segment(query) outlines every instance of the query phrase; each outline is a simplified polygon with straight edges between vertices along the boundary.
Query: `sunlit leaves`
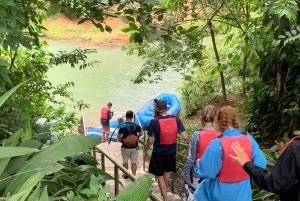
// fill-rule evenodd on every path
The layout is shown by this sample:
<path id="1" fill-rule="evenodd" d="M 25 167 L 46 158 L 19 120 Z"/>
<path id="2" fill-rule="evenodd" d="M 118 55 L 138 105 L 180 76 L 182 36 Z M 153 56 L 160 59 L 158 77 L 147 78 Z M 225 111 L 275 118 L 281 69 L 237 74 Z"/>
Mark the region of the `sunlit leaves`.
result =
<path id="1" fill-rule="evenodd" d="M 273 2 L 274 5 L 271 6 L 271 13 L 275 15 L 279 15 L 277 16 L 282 17 L 284 16 L 291 20 L 295 20 L 297 19 L 298 5 L 298 1 L 288 0 L 278 0 Z"/>

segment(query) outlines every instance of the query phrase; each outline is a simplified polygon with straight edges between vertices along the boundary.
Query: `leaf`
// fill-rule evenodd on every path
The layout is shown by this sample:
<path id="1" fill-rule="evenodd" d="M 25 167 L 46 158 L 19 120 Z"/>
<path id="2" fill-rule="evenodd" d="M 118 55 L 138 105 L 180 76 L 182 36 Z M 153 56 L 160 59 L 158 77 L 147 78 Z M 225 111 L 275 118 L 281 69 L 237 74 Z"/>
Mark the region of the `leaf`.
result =
<path id="1" fill-rule="evenodd" d="M 39 119 L 38 119 L 35 123 L 40 126 L 44 125 L 47 120 L 46 118 L 41 118 Z"/>
<path id="2" fill-rule="evenodd" d="M 295 30 L 291 30 L 291 33 L 294 35 L 298 34 L 297 33 L 297 31 Z"/>
<path id="3" fill-rule="evenodd" d="M 164 16 L 163 15 L 159 15 L 157 19 L 159 20 L 157 21 L 162 21 Z"/>
<path id="4" fill-rule="evenodd" d="M 100 140 L 93 137 L 89 137 L 80 135 L 76 135 L 71 137 L 65 138 L 55 143 L 47 148 L 36 154 L 24 165 L 19 169 L 17 173 L 22 173 L 33 169 L 38 165 L 36 164 L 42 163 L 46 161 L 58 161 L 66 157 L 77 153 L 83 151 L 90 149 L 90 148 L 99 144 Z M 9 192 L 12 194 L 16 193 L 20 187 L 28 177 L 33 174 L 29 172 L 28 174 L 24 174 L 14 177 L 6 189 L 4 193 L 5 195 Z"/>
<path id="5" fill-rule="evenodd" d="M 37 187 L 35 189 L 33 193 L 28 197 L 28 201 L 38 201 L 39 200 L 40 192 L 40 187 L 41 189 L 40 182 Z"/>
<path id="6" fill-rule="evenodd" d="M 105 30 L 110 33 L 112 32 L 112 28 L 110 26 L 106 25 L 105 26 Z"/>
<path id="7" fill-rule="evenodd" d="M 49 197 L 47 191 L 47 186 L 45 186 L 41 195 L 39 199 L 39 201 L 49 201 Z"/>
<path id="8" fill-rule="evenodd" d="M 99 186 L 98 181 L 94 174 L 92 174 L 90 180 L 90 186 L 89 186 L 91 190 L 92 190 L 94 194 L 97 194 Z"/>
<path id="9" fill-rule="evenodd" d="M 31 116 L 30 118 L 28 111 L 24 109 L 22 109 L 21 114 L 21 120 L 23 128 L 22 142 L 23 141 L 30 140 L 32 136 L 31 125 L 30 120 Z"/>
<path id="10" fill-rule="evenodd" d="M 148 199 L 152 192 L 152 190 L 150 190 L 153 182 L 151 174 L 145 174 L 130 184 L 125 188 L 116 196 L 117 200 L 124 200 L 141 201 L 145 201 Z"/>
<path id="11" fill-rule="evenodd" d="M 10 62 L 9 64 L 6 60 L 0 59 L 0 66 L 10 66 Z M 0 29 L 1 29 L 1 28 L 0 27 Z"/>
<path id="12" fill-rule="evenodd" d="M 4 68 L 0 68 L 0 72 L 1 76 L 3 79 L 5 81 L 9 83 L 11 83 L 11 80 L 9 75 L 10 71 L 8 69 Z"/>
<path id="13" fill-rule="evenodd" d="M 129 40 L 131 44 L 134 40 L 136 33 L 132 33 L 134 34 L 131 34 L 130 39 Z"/>
<path id="14" fill-rule="evenodd" d="M 107 198 L 106 194 L 108 191 L 110 186 L 111 185 L 107 184 L 103 187 L 102 187 L 98 193 L 98 197 L 102 200 L 106 200 Z"/>
<path id="15" fill-rule="evenodd" d="M 264 190 L 260 191 L 260 192 L 253 196 L 253 200 L 256 201 L 254 200 L 259 200 L 264 199 L 272 195 L 273 195 L 273 193 L 265 191 L 266 190 Z"/>
<path id="16" fill-rule="evenodd" d="M 127 4 L 120 4 L 117 9 L 117 11 L 119 11 L 123 9 L 126 5 Z"/>
<path id="17" fill-rule="evenodd" d="M 25 200 L 28 195 L 31 192 L 32 188 L 45 176 L 42 174 L 43 173 L 37 172 L 26 180 L 23 184 L 19 191 L 12 196 L 7 199 L 7 201 Z"/>
<path id="18" fill-rule="evenodd" d="M 129 32 L 133 30 L 131 27 L 128 27 L 122 30 L 124 33 L 125 33 Z"/>
<path id="19" fill-rule="evenodd" d="M 94 193 L 91 189 L 87 188 L 86 188 L 82 190 L 81 189 L 80 193 L 88 195 L 94 195 Z"/>
<path id="20" fill-rule="evenodd" d="M 35 169 L 41 172 L 45 175 L 48 175 L 56 172 L 62 169 L 63 167 L 63 166 L 55 161 L 50 161 L 50 160 L 48 161 L 43 161 L 43 163 L 41 163 L 35 166 L 32 170 L 36 170 Z"/>
<path id="21" fill-rule="evenodd" d="M 125 23 L 129 24 L 130 21 L 125 17 L 124 16 L 120 16 L 119 19 L 120 19 Z"/>
<path id="22" fill-rule="evenodd" d="M 199 26 L 191 26 L 187 31 L 187 32 L 191 32 L 197 29 L 198 29 Z"/>
<path id="23" fill-rule="evenodd" d="M 26 155 L 26 154 L 30 154 L 35 152 L 39 152 L 41 150 L 37 149 L 24 147 L 6 147 L 0 146 L 0 158 L 12 157 Z"/>
<path id="24" fill-rule="evenodd" d="M 130 22 L 129 25 L 130 28 L 135 29 L 137 28 L 136 24 L 134 22 Z"/>
<path id="25" fill-rule="evenodd" d="M 7 27 L 6 24 L 1 21 L 0 22 L 0 34 L 2 34 L 6 32 L 7 31 Z M 0 61 L 1 61 L 1 60 L 0 59 Z"/>
<path id="26" fill-rule="evenodd" d="M 16 86 L 11 89 L 3 95 L 0 97 L 0 108 L 6 100 L 21 86 L 26 82 L 28 81 L 25 81 Z"/>
<path id="27" fill-rule="evenodd" d="M 43 126 L 41 131 L 44 132 L 50 131 L 50 130 L 57 122 L 57 120 L 51 120 L 50 122 Z"/>
<path id="28" fill-rule="evenodd" d="M 191 40 L 197 42 L 199 42 L 199 40 L 197 36 L 192 34 L 186 34 L 187 37 Z"/>
<path id="29" fill-rule="evenodd" d="M 24 13 L 18 12 L 17 13 L 17 20 L 23 25 L 27 24 L 26 23 L 25 20 L 26 20 L 24 15 L 22 14 Z"/>

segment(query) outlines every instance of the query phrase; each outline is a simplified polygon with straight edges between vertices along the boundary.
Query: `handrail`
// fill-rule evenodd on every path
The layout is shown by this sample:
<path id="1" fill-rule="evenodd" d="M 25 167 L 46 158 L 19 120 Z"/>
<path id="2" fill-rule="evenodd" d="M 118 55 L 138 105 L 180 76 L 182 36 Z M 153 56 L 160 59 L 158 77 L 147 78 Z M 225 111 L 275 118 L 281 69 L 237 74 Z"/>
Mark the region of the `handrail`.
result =
<path id="1" fill-rule="evenodd" d="M 135 181 L 136 179 L 136 177 L 129 172 L 129 171 L 116 161 L 109 155 L 97 147 L 94 147 L 94 152 L 98 152 L 101 153 L 101 162 L 102 170 L 105 171 L 105 157 L 111 161 L 114 165 L 114 171 L 115 189 L 115 194 L 116 196 L 119 192 L 119 178 L 118 169 L 119 169 L 127 176 L 132 180 L 130 181 Z M 153 193 L 151 193 L 150 198 L 153 201 L 163 201 Z M 94 155 L 95 157 L 95 154 Z"/>

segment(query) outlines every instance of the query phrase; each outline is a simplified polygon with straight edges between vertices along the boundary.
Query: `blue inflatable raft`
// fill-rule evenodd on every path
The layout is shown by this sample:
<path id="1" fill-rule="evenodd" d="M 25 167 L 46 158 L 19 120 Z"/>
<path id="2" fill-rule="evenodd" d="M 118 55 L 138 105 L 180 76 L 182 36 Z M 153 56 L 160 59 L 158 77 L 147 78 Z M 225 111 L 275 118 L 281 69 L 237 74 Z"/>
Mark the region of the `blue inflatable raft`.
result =
<path id="1" fill-rule="evenodd" d="M 164 93 L 150 100 L 135 113 L 135 123 L 142 126 L 143 127 L 148 127 L 150 122 L 153 117 L 152 110 L 154 109 L 154 105 L 153 103 L 154 99 L 163 100 L 165 100 L 167 104 L 167 113 L 170 115 L 176 115 L 180 112 L 181 108 L 181 104 L 179 99 L 178 99 L 176 95 L 168 93 Z M 102 139 L 102 128 L 100 127 L 90 127 L 86 129 L 87 135 L 88 136 L 95 137 L 101 139 Z M 113 120 L 115 121 L 110 122 L 110 136 L 112 136 L 111 141 L 117 141 L 117 134 L 118 120 Z"/>

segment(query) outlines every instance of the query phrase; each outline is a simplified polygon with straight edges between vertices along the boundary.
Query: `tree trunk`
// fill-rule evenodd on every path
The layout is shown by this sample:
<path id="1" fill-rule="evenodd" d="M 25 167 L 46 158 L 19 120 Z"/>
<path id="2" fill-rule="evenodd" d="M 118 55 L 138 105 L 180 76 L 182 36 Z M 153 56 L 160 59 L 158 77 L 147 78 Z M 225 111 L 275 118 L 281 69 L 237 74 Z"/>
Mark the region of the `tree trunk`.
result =
<path id="1" fill-rule="evenodd" d="M 210 29 L 211 40 L 212 38 L 212 43 L 216 59 L 218 66 L 220 65 L 220 60 L 218 52 L 216 43 L 215 38 L 215 36 L 212 24 L 211 23 L 210 21 L 208 25 Z M 220 74 L 221 81 L 222 93 L 222 99 L 224 103 L 227 100 L 226 93 L 225 81 L 223 73 L 223 71 L 221 71 Z"/>
<path id="2" fill-rule="evenodd" d="M 202 10 L 205 17 L 208 21 L 207 24 L 210 30 L 211 40 L 212 38 L 212 43 L 216 59 L 218 67 L 220 64 L 220 60 L 219 56 L 215 39 L 215 35 L 212 24 L 208 17 L 205 9 L 203 3 L 201 3 Z M 223 71 L 221 71 L 220 74 L 221 81 L 222 93 L 222 101 L 225 102 L 227 100 L 226 93 L 225 81 L 223 73 Z"/>

